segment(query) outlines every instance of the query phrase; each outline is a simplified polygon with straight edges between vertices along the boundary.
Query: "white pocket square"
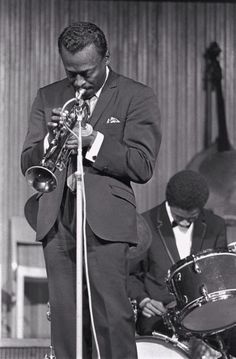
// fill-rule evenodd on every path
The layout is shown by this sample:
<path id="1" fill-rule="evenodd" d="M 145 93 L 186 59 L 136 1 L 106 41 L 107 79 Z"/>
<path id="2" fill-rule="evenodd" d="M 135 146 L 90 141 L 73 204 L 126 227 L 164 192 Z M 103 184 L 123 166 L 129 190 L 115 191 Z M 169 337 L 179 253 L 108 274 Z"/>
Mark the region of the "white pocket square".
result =
<path id="1" fill-rule="evenodd" d="M 107 124 L 112 123 L 120 123 L 120 120 L 116 119 L 118 118 L 110 117 L 106 122 Z"/>

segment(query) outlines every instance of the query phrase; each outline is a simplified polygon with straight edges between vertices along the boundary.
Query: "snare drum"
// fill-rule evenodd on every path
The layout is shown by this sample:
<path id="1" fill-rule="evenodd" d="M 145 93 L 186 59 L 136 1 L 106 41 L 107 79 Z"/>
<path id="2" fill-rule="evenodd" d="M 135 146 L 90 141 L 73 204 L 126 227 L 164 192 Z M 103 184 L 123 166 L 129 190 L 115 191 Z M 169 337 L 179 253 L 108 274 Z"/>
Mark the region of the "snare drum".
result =
<path id="1" fill-rule="evenodd" d="M 175 295 L 177 303 L 177 320 L 184 329 L 193 333 L 216 333 L 233 326 L 236 322 L 236 253 L 225 251 L 215 250 L 206 250 L 195 255 L 191 255 L 176 263 L 169 271 L 167 280 L 167 284 L 171 292 Z"/>
<path id="2" fill-rule="evenodd" d="M 155 358 L 162 359 L 190 359 L 189 352 L 189 348 L 184 344 L 175 339 L 170 338 L 167 336 L 155 332 L 154 336 L 141 336 L 136 338 L 136 342 L 138 355 L 138 359 L 157 359 Z"/>

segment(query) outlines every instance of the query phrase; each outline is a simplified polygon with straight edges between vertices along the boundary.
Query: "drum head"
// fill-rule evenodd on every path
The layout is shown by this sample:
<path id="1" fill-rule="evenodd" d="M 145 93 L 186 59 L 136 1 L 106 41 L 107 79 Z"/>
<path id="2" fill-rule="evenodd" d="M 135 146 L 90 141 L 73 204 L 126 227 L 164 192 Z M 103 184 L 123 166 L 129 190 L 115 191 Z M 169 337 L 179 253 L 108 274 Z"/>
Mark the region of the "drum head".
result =
<path id="1" fill-rule="evenodd" d="M 184 347 L 186 346 L 181 347 L 181 343 L 175 342 L 175 344 L 171 342 L 171 338 L 167 337 L 167 336 L 155 334 L 155 336 L 145 336 L 137 337 L 136 340 L 137 349 L 138 355 L 138 359 L 157 359 L 155 358 L 162 359 L 188 359 L 190 358 L 187 353 L 187 347 L 185 352 Z"/>
<path id="2" fill-rule="evenodd" d="M 203 305 L 197 306 L 187 314 L 184 317 L 181 322 L 182 326 L 189 331 L 197 333 L 199 332 L 210 333 L 216 333 L 231 327 L 236 324 L 236 314 L 235 310 L 236 306 L 236 297 L 233 297 L 225 299 L 219 297 L 219 301 L 211 301 Z"/>

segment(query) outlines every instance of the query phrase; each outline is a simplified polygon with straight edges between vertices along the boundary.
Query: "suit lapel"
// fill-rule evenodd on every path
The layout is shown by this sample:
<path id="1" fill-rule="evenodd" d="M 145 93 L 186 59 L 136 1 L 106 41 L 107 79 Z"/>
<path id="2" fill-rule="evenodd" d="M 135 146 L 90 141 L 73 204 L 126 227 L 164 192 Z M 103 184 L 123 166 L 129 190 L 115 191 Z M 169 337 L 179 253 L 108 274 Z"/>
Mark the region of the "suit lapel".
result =
<path id="1" fill-rule="evenodd" d="M 205 234 L 206 232 L 206 223 L 204 219 L 204 215 L 201 213 L 198 218 L 195 222 L 194 224 L 193 235 L 192 244 L 191 253 L 196 253 L 200 251 L 201 251 Z"/>
<path id="2" fill-rule="evenodd" d="M 162 241 L 164 240 L 166 248 L 166 250 L 170 259 L 172 263 L 173 264 L 180 260 L 180 258 L 176 244 L 174 235 L 168 215 L 166 210 L 165 203 L 165 202 L 159 207 L 157 215 L 158 226 L 158 230 L 161 237 Z"/>
<path id="3" fill-rule="evenodd" d="M 117 87 L 117 81 L 118 75 L 116 74 L 110 69 L 110 72 L 107 80 L 103 88 L 96 105 L 89 122 L 94 127 L 104 111 L 108 105 L 112 97 L 114 92 Z"/>

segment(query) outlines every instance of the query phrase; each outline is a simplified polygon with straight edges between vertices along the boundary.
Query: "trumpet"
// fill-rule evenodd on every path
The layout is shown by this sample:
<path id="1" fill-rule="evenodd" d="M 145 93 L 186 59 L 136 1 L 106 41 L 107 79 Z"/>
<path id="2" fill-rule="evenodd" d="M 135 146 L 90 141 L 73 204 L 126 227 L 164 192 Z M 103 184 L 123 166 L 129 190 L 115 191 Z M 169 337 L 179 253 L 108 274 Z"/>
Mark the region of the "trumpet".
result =
<path id="1" fill-rule="evenodd" d="M 56 130 L 54 130 L 54 137 L 44 155 L 39 166 L 31 166 L 26 172 L 25 176 L 29 185 L 39 192 L 46 193 L 50 192 L 56 189 L 58 181 L 54 173 L 57 168 L 60 172 L 66 167 L 68 159 L 72 151 L 66 147 L 66 143 L 74 128 L 78 120 L 81 119 L 82 136 L 87 136 L 91 134 L 93 130 L 91 125 L 85 123 L 89 115 L 86 102 L 82 98 L 85 90 L 80 88 L 80 92 L 76 92 L 76 96 L 65 103 L 61 111 L 61 120 Z M 67 106 L 73 102 L 75 102 L 70 111 L 66 110 Z"/>

